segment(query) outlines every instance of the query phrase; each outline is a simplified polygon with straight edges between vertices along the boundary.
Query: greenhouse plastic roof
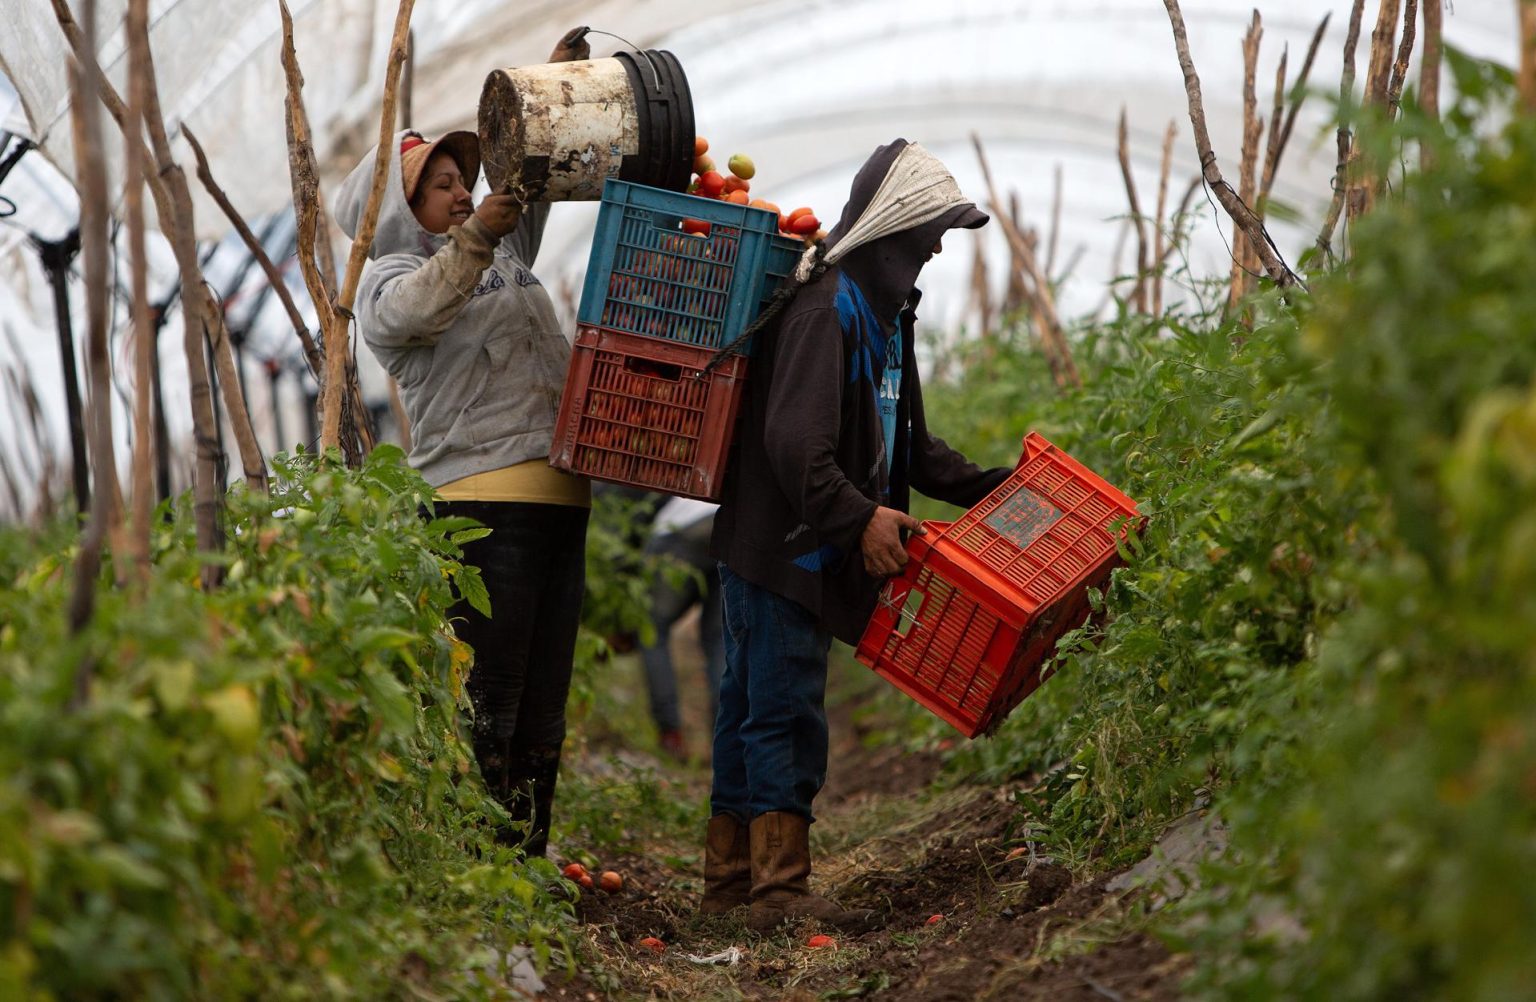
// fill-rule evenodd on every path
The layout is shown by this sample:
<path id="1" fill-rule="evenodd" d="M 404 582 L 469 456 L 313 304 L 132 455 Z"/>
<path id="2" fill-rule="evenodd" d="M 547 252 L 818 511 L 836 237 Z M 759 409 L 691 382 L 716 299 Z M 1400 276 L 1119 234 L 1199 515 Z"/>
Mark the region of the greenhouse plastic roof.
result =
<path id="1" fill-rule="evenodd" d="M 689 76 L 699 130 L 719 153 L 748 152 L 759 164 L 753 191 L 786 206 L 806 204 L 835 219 L 855 170 L 875 146 L 897 136 L 919 141 L 950 164 L 963 188 L 980 201 L 986 197 L 969 136 L 985 141 L 1000 188 L 1017 195 L 1023 220 L 1045 230 L 1057 167 L 1063 172 L 1061 259 L 1080 261 L 1065 294 L 1068 315 L 1100 305 L 1128 208 L 1116 156 L 1116 123 L 1122 107 L 1128 111 L 1133 169 L 1145 213 L 1154 205 L 1164 128 L 1178 127 L 1171 201 L 1197 173 L 1183 86 L 1165 10 L 1153 0 L 740 0 L 726 7 L 657 0 L 589 3 L 419 0 L 415 8 L 414 125 L 429 134 L 473 125 L 481 83 L 494 68 L 540 62 L 567 27 L 585 23 L 628 41 L 593 35 L 595 56 L 634 46 L 674 51 Z M 263 0 L 151 0 L 152 35 L 163 103 L 172 131 L 189 124 L 209 151 L 215 176 L 249 219 L 286 208 L 289 202 L 277 4 Z M 20 340 L 44 387 L 56 382 L 57 354 L 51 355 L 52 303 L 24 232 L 59 235 L 75 222 L 64 42 L 48 0 L 12 0 L 0 32 L 0 66 L 19 94 L 16 104 L 0 81 L 0 126 L 38 139 L 48 163 L 30 154 L 0 189 L 21 210 L 0 231 L 0 299 Z M 375 140 L 386 50 L 397 5 L 376 0 L 292 0 L 306 102 L 328 192 Z M 1334 158 L 1327 95 L 1337 91 L 1348 0 L 1289 0 L 1260 6 L 1266 18 L 1258 81 L 1260 114 L 1269 115 L 1276 62 L 1285 46 L 1293 79 L 1311 33 L 1326 12 L 1334 15 L 1311 78 L 1320 91 L 1301 116 L 1276 187 L 1276 198 L 1297 210 L 1306 225 L 1273 227 L 1282 251 L 1292 258 L 1310 239 L 1328 193 Z M 1217 155 L 1228 178 L 1236 180 L 1241 112 L 1241 40 L 1253 7 L 1233 0 L 1186 0 L 1182 5 Z M 596 207 L 572 203 L 555 211 L 536 270 L 568 317 L 583 269 Z M 1446 40 L 1477 56 L 1513 63 L 1515 4 L 1486 0 L 1447 9 Z M 925 271 L 925 321 L 950 329 L 965 322 L 974 246 L 962 237 Z M 1200 226 L 1190 252 L 1195 273 L 1224 273 L 1229 222 L 1200 197 Z M 100 0 L 101 61 L 119 87 L 124 76 L 123 0 Z M 269 303 L 251 338 L 259 354 L 292 351 L 276 305 Z M 226 236 L 225 221 L 198 191 L 197 226 L 203 239 Z M 998 226 L 980 232 L 999 287 L 1006 256 Z M 165 285 L 172 280 L 171 258 L 160 247 L 155 271 Z M 177 158 L 190 167 L 190 151 L 177 139 Z M 1361 37 L 1363 60 L 1373 9 Z"/>

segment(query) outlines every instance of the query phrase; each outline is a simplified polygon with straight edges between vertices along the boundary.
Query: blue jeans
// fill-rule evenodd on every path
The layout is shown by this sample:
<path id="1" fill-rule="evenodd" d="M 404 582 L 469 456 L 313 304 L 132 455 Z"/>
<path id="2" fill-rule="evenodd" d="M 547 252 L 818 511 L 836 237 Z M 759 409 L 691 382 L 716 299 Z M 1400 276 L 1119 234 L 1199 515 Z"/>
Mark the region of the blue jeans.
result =
<path id="1" fill-rule="evenodd" d="M 811 802 L 824 784 L 828 757 L 828 731 L 824 703 L 830 634 L 820 627 L 817 618 L 799 604 L 744 580 L 722 564 L 719 569 L 724 601 L 726 668 L 721 684 L 713 751 L 712 815 L 731 814 L 745 822 L 769 811 L 789 811 L 812 820 Z"/>

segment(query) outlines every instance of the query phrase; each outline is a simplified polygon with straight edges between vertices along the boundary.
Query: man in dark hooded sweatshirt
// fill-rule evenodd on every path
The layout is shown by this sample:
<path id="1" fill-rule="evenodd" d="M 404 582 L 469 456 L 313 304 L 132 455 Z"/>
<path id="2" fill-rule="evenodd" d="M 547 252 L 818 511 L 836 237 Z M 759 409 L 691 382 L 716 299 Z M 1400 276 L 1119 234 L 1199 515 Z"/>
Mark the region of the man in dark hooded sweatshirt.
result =
<path id="1" fill-rule="evenodd" d="M 725 605 L 727 664 L 719 698 L 702 912 L 713 915 L 750 903 L 749 924 L 761 930 L 807 915 L 854 932 L 874 926 L 873 912 L 845 909 L 809 891 L 811 802 L 824 784 L 829 749 L 824 697 L 831 638 L 856 643 L 872 613 L 884 578 L 899 572 L 907 561 L 902 532 L 922 530 L 907 513 L 910 489 L 956 505 L 972 507 L 1007 477 L 1008 469 L 981 470 L 931 434 L 926 426 L 914 349 L 916 278 L 950 229 L 983 226 L 989 218 L 966 199 L 942 164 L 919 146 L 899 140 L 877 149 L 857 174 L 841 219 L 826 240 L 824 270 L 805 284 L 778 320 L 759 335 L 743 417 L 713 534 Z"/>

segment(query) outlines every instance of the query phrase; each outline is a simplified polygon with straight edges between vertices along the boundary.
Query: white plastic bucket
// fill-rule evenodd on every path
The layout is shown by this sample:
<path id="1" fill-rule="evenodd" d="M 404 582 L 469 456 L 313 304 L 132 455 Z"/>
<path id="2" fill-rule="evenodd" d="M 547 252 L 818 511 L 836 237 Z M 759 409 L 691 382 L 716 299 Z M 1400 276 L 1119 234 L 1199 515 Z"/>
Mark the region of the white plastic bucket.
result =
<path id="1" fill-rule="evenodd" d="M 597 200 L 608 177 L 678 191 L 685 189 L 691 173 L 695 127 L 690 92 L 679 62 L 668 51 L 620 52 L 616 57 L 501 69 L 488 75 L 479 104 L 480 155 L 488 183 L 495 192 L 509 185 L 522 190 L 529 201 Z"/>

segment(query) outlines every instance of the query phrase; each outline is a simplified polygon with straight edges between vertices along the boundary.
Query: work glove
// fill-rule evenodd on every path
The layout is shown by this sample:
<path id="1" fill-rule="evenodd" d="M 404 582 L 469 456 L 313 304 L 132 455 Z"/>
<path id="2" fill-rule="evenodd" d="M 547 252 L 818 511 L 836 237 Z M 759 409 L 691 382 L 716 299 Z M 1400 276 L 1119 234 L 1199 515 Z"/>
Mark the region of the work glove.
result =
<path id="1" fill-rule="evenodd" d="M 552 63 L 570 61 L 584 60 L 590 58 L 590 45 L 586 40 L 589 26 L 580 26 L 569 31 L 562 37 L 550 54 L 548 62 Z"/>

